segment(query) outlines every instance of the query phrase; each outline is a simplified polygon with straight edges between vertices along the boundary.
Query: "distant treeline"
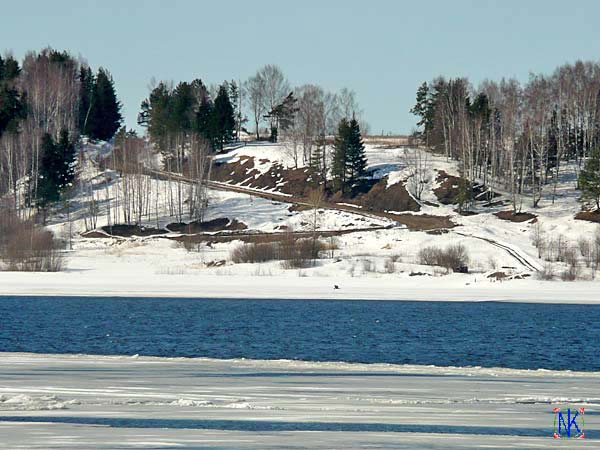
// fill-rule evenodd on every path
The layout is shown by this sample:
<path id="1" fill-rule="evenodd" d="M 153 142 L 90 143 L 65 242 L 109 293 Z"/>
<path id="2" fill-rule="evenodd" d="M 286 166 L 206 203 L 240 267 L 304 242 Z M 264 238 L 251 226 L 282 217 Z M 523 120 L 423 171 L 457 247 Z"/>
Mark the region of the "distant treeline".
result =
<path id="1" fill-rule="evenodd" d="M 24 205 L 43 207 L 58 200 L 62 192 L 71 184 L 73 176 L 74 145 L 83 133 L 94 139 L 110 139 L 120 127 L 122 118 L 111 75 L 106 69 L 100 68 L 95 76 L 88 64 L 65 51 L 61 52 L 48 47 L 39 52 L 28 52 L 20 64 L 11 54 L 0 58 L 0 197 L 10 192 L 14 209 Z"/>
<path id="2" fill-rule="evenodd" d="M 446 156 L 460 161 L 462 175 L 465 180 L 464 186 L 469 186 L 471 181 L 479 179 L 492 188 L 497 185 L 511 192 L 514 211 L 522 208 L 522 193 L 532 195 L 534 208 L 545 195 L 554 199 L 560 175 L 561 162 L 575 161 L 578 169 L 583 171 L 585 161 L 600 147 L 600 63 L 579 61 L 561 66 L 550 75 L 532 74 L 528 82 L 523 85 L 514 79 L 503 79 L 498 82 L 487 80 L 475 89 L 466 78 L 447 79 L 441 76 L 428 83 L 422 83 L 417 92 L 417 102 L 411 111 L 420 118 L 418 136 L 423 144 Z"/>

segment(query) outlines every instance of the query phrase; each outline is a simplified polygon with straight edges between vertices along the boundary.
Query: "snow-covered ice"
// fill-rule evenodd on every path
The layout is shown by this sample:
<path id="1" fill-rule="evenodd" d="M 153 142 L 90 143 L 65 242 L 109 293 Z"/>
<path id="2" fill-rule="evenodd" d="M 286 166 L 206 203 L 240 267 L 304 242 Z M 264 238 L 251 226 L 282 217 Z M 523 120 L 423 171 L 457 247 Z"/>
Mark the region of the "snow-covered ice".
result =
<path id="1" fill-rule="evenodd" d="M 43 355 L 0 353 L 0 448 L 72 449 L 157 448 L 267 449 L 272 448 L 420 448 L 437 449 L 482 448 L 595 448 L 600 446 L 597 410 L 600 405 L 600 373 L 536 370 L 352 364 L 329 362 L 234 360 L 66 355 Z M 586 440 L 556 443 L 552 438 L 553 411 L 554 406 L 586 408 Z"/>

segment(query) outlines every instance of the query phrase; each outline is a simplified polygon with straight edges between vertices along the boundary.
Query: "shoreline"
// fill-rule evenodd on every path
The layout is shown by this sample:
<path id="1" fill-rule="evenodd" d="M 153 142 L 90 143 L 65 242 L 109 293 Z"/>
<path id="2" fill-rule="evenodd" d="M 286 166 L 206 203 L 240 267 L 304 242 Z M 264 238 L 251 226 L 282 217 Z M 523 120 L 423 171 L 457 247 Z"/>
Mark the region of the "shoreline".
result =
<path id="1" fill-rule="evenodd" d="M 372 363 L 337 361 L 321 361 L 278 359 L 224 358 L 174 356 L 170 357 L 131 355 L 112 355 L 80 353 L 44 353 L 22 352 L 8 352 L 0 351 L 0 360 L 8 358 L 17 363 L 48 359 L 83 362 L 90 361 L 113 363 L 166 364 L 220 364 L 240 367 L 249 369 L 257 367 L 266 367 L 274 369 L 291 370 L 300 372 L 317 370 L 322 371 L 352 371 L 358 373 L 363 373 L 412 374 L 471 376 L 479 375 L 496 376 L 581 377 L 600 377 L 600 371 L 585 371 L 546 369 L 542 368 L 534 369 L 511 368 L 506 367 L 462 366 L 446 366 L 415 364 Z"/>
<path id="2" fill-rule="evenodd" d="M 239 299 L 255 300 L 264 299 L 293 300 L 356 300 L 494 302 L 577 304 L 600 304 L 600 283 L 592 281 L 562 282 L 557 281 L 515 280 L 495 284 L 481 276 L 465 275 L 451 275 L 443 277 L 394 277 L 390 276 L 372 277 L 303 277 L 292 274 L 285 276 L 268 276 L 189 274 L 178 275 L 90 271 L 90 273 L 73 271 L 54 273 L 0 272 L 0 296 L 130 297 L 142 298 Z"/>

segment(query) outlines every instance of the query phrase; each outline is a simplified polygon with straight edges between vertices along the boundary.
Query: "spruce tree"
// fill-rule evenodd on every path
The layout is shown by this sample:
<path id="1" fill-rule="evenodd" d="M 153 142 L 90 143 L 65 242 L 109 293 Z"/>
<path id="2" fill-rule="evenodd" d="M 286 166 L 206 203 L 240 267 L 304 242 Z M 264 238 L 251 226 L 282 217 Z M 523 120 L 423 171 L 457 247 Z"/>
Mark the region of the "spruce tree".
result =
<path id="1" fill-rule="evenodd" d="M 241 124 L 241 102 L 240 91 L 237 84 L 235 80 L 231 80 L 228 84 L 229 92 L 229 97 L 234 113 L 235 124 L 234 127 L 234 140 L 237 141 L 239 140 L 239 132 Z"/>
<path id="2" fill-rule="evenodd" d="M 593 150 L 589 159 L 580 173 L 579 178 L 579 184 L 582 191 L 582 199 L 593 200 L 596 204 L 597 210 L 600 210 L 600 150 L 598 149 Z"/>
<path id="3" fill-rule="evenodd" d="M 309 171 L 313 184 L 317 186 L 321 183 L 322 177 L 322 153 L 321 149 L 318 145 L 312 152 L 311 157 L 309 163 Z"/>
<path id="4" fill-rule="evenodd" d="M 113 137 L 120 127 L 122 116 L 120 112 L 121 105 L 116 96 L 113 80 L 109 72 L 102 68 L 100 68 L 96 77 L 92 98 L 92 105 L 89 118 L 89 136 L 95 139 L 107 140 Z"/>
<path id="5" fill-rule="evenodd" d="M 214 118 L 214 132 L 217 148 L 223 149 L 224 144 L 232 141 L 235 127 L 235 121 L 233 108 L 230 101 L 227 86 L 228 85 L 224 84 L 220 86 L 219 91 L 215 99 L 214 104 L 213 116 Z"/>
<path id="6" fill-rule="evenodd" d="M 17 90 L 13 81 L 20 73 L 18 62 L 11 57 L 4 59 L 0 56 L 0 138 L 6 129 L 16 131 L 19 120 L 24 119 L 26 115 L 26 107 L 23 94 Z"/>
<path id="7" fill-rule="evenodd" d="M 348 154 L 348 150 L 350 138 L 350 127 L 347 119 L 343 118 L 338 125 L 338 131 L 334 141 L 334 149 L 332 165 L 332 175 L 334 182 L 335 189 L 339 190 L 344 194 L 347 190 L 347 174 Z"/>
<path id="8" fill-rule="evenodd" d="M 81 134 L 88 135 L 90 134 L 89 119 L 92 104 L 92 100 L 95 84 L 95 78 L 90 67 L 81 66 L 79 74 L 80 85 L 79 106 L 79 112 L 78 123 Z"/>
<path id="9" fill-rule="evenodd" d="M 42 140 L 41 144 L 42 154 L 39 171 L 37 194 L 37 206 L 45 210 L 47 206 L 60 200 L 60 196 L 67 188 L 71 186 L 74 178 L 75 146 L 71 141 L 67 130 L 63 129 L 60 133 L 58 141 L 55 143 L 50 134 L 46 133 L 42 136 Z"/>
<path id="10" fill-rule="evenodd" d="M 347 185 L 353 192 L 358 188 L 362 187 L 366 173 L 367 161 L 365 151 L 365 147 L 362 140 L 360 129 L 358 122 L 354 117 L 349 124 L 349 132 L 347 154 Z"/>
<path id="11" fill-rule="evenodd" d="M 41 145 L 41 158 L 37 186 L 37 206 L 44 209 L 50 204 L 58 201 L 60 197 L 60 174 L 62 163 L 58 150 L 50 134 L 46 133 L 42 136 Z"/>
<path id="12" fill-rule="evenodd" d="M 68 131 L 64 129 L 60 132 L 59 140 L 56 144 L 56 152 L 59 158 L 59 162 L 57 163 L 57 167 L 59 170 L 58 177 L 59 189 L 61 193 L 68 189 L 71 186 L 75 176 L 75 163 L 76 151 L 74 143 L 70 139 Z"/>

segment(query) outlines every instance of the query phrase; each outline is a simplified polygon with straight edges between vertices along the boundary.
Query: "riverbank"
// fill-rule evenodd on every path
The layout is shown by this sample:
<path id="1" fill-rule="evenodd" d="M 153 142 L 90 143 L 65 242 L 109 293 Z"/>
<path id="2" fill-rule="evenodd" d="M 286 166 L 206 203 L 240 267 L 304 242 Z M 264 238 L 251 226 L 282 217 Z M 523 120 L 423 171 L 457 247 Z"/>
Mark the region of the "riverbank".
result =
<path id="1" fill-rule="evenodd" d="M 39 296 L 107 296 L 130 297 L 182 297 L 197 298 L 290 299 L 420 300 L 433 301 L 497 301 L 551 303 L 592 304 L 600 303 L 599 283 L 580 281 L 576 282 L 542 281 L 530 279 L 493 282 L 481 275 L 454 274 L 442 277 L 376 274 L 357 277 L 300 276 L 297 272 L 274 276 L 258 274 L 254 276 L 239 275 L 229 272 L 219 275 L 199 273 L 189 274 L 157 274 L 144 266 L 135 269 L 132 265 L 126 272 L 118 267 L 105 271 L 72 271 L 60 273 L 30 273 L 0 272 L 0 295 Z"/>

